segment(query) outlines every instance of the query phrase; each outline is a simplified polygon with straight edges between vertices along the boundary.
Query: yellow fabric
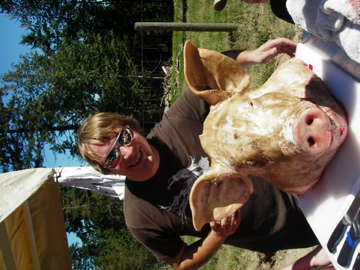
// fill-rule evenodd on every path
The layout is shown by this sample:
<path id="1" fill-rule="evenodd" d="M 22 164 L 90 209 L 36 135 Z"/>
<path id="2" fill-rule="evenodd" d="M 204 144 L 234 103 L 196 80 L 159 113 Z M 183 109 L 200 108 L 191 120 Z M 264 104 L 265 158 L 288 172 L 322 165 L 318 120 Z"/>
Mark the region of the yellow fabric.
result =
<path id="1" fill-rule="evenodd" d="M 13 174 L 9 176 L 5 174 L 0 175 L 0 189 L 5 186 L 8 193 L 4 197 L 16 196 L 16 199 L 12 198 L 11 203 L 19 205 L 5 220 L 1 225 L 5 225 L 6 232 L 2 231 L 7 237 L 9 242 L 12 255 L 5 258 L 7 251 L 0 250 L 0 269 L 11 269 L 6 267 L 5 259 L 13 260 L 17 270 L 18 269 L 71 269 L 70 258 L 67 241 L 62 210 L 58 185 L 53 182 L 53 173 L 52 169 L 35 169 L 11 173 Z M 5 203 L 2 196 L 0 199 L 0 205 L 1 217 L 5 216 L 4 212 L 13 207 L 10 203 Z M 4 194 L 4 190 L 0 190 L 1 196 Z M 26 213 L 30 213 L 30 218 L 26 217 Z M 20 190 L 17 196 L 15 190 Z M 4 235 L 2 233 L 0 237 L 3 240 Z M 0 245 L 0 248 L 7 245 Z M 36 240 L 32 241 L 32 236 Z M 35 260 L 32 255 L 36 255 Z M 7 204 L 8 208 L 3 207 Z"/>
<path id="2" fill-rule="evenodd" d="M 6 229 L 10 243 L 15 263 L 17 269 L 35 269 L 32 258 L 31 251 L 29 244 L 29 240 L 24 216 L 24 212 L 22 207 L 18 207 L 5 221 L 4 220 Z"/>

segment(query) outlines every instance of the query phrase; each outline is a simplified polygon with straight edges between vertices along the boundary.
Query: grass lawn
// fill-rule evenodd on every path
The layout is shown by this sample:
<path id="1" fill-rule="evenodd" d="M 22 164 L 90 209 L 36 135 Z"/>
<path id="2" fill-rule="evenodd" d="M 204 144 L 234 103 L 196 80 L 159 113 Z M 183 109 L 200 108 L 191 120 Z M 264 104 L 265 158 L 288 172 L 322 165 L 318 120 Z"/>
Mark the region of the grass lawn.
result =
<path id="1" fill-rule="evenodd" d="M 270 39 L 281 37 L 285 37 L 293 40 L 298 43 L 301 40 L 302 30 L 277 18 L 272 12 L 269 4 L 259 4 L 251 5 L 245 4 L 241 1 L 229 1 L 223 11 L 219 12 L 214 11 L 213 6 L 213 0 L 174 0 L 174 22 L 203 23 L 235 23 L 237 26 L 237 30 L 231 33 L 225 32 L 174 32 L 173 37 L 173 59 L 172 82 L 172 102 L 176 99 L 186 87 L 185 80 L 183 74 L 183 57 L 182 53 L 183 45 L 186 40 L 190 40 L 195 46 L 217 51 L 224 51 L 232 49 L 255 49 Z M 287 58 L 287 56 L 280 55 L 266 65 L 259 65 L 248 68 L 247 73 L 252 77 L 252 83 L 249 89 L 254 89 L 263 84 L 273 71 L 276 66 Z"/>

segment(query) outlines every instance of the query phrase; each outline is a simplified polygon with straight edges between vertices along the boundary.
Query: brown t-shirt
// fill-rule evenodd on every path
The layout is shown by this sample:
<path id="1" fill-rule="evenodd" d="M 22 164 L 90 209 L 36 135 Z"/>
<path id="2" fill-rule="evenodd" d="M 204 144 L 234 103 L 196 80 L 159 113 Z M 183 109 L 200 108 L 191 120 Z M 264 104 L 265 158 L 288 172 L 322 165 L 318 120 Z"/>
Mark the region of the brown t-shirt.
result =
<path id="1" fill-rule="evenodd" d="M 144 182 L 126 181 L 125 197 L 124 204 L 126 223 L 134 236 L 156 256 L 158 260 L 165 261 L 174 257 L 180 252 L 182 245 L 181 235 L 188 235 L 204 237 L 211 231 L 209 225 L 205 225 L 200 232 L 196 232 L 192 225 L 192 221 L 188 198 L 193 183 L 203 172 L 209 169 L 210 160 L 202 148 L 198 137 L 202 132 L 203 122 L 209 111 L 209 106 L 187 89 L 150 133 L 147 139 L 160 153 L 160 168 L 154 177 Z M 254 185 L 254 192 L 247 203 L 241 209 L 241 223 L 236 233 L 228 237 L 225 243 L 235 246 L 265 253 L 273 252 L 280 249 L 299 248 L 318 244 L 317 240 L 292 195 L 283 193 L 263 179 L 252 177 Z"/>

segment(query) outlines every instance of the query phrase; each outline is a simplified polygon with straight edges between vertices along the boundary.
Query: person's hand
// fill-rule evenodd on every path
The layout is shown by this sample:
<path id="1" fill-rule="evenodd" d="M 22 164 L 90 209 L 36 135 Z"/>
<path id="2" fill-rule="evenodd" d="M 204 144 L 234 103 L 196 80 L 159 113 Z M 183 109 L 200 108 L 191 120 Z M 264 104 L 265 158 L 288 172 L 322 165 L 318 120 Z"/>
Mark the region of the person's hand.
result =
<path id="1" fill-rule="evenodd" d="M 266 63 L 276 56 L 276 55 L 284 53 L 290 56 L 290 57 L 294 57 L 295 55 L 296 47 L 296 43 L 288 39 L 284 38 L 276 38 L 278 39 L 273 39 L 269 40 L 258 48 L 257 49 L 253 51 L 254 57 L 254 59 L 258 62 L 256 63 L 262 64 Z"/>
<path id="2" fill-rule="evenodd" d="M 278 38 L 269 40 L 258 48 L 254 50 L 246 50 L 239 54 L 236 60 L 239 64 L 245 67 L 256 64 L 264 64 L 268 62 L 276 56 L 283 53 L 294 58 L 297 44 L 294 42 L 286 38 Z"/>
<path id="3" fill-rule="evenodd" d="M 212 230 L 212 232 L 217 234 L 217 235 L 222 237 L 226 237 L 232 234 L 236 231 L 240 224 L 241 218 L 240 209 L 236 211 L 230 216 L 219 220 L 210 222 L 210 226 Z"/>

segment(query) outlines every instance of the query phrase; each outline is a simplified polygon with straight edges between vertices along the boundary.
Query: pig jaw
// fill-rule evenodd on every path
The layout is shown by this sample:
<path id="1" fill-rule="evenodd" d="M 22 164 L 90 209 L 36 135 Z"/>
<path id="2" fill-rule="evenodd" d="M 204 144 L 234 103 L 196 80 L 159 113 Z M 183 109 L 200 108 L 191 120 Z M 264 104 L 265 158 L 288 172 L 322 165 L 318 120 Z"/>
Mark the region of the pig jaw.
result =
<path id="1" fill-rule="evenodd" d="M 324 167 L 320 167 L 316 165 L 310 164 L 313 162 L 300 161 L 306 165 L 302 166 L 298 166 L 287 163 L 289 165 L 286 167 L 292 167 L 288 171 L 285 166 L 281 168 L 279 167 L 274 169 L 275 172 L 279 172 L 277 174 L 273 173 L 269 173 L 270 169 L 264 174 L 255 172 L 254 174 L 263 178 L 284 192 L 288 193 L 299 194 L 304 194 L 309 190 L 317 183 L 321 176 L 324 169 Z M 309 167 L 313 167 L 310 170 Z M 296 167 L 299 170 L 295 170 Z"/>
<path id="2" fill-rule="evenodd" d="M 299 195 L 305 194 L 308 190 L 312 189 L 313 185 L 314 187 L 316 183 L 317 183 L 320 178 L 319 176 L 316 180 L 311 181 L 311 183 L 302 187 L 288 188 L 288 187 L 281 189 L 279 189 L 286 193 L 298 194 Z"/>

